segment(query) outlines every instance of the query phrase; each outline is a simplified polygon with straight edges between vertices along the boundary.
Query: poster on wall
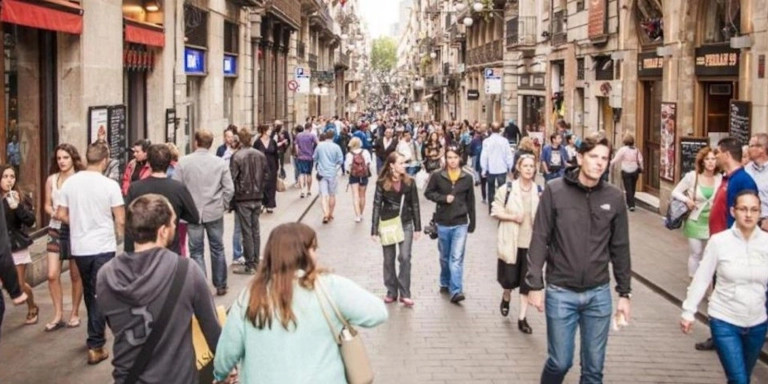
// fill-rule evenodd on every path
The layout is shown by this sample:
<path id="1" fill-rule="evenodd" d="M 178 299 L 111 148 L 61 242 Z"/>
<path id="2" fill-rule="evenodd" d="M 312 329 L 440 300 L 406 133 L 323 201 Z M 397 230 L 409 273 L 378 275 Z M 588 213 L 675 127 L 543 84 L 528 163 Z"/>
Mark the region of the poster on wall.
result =
<path id="1" fill-rule="evenodd" d="M 660 147 L 660 178 L 674 183 L 675 169 L 676 149 L 675 145 L 676 129 L 676 103 L 666 102 L 662 102 L 661 107 L 660 136 L 661 140 Z"/>
<path id="2" fill-rule="evenodd" d="M 88 144 L 92 144 L 98 140 L 102 140 L 108 142 L 109 140 L 107 127 L 108 127 L 108 106 L 95 106 L 88 108 Z"/>

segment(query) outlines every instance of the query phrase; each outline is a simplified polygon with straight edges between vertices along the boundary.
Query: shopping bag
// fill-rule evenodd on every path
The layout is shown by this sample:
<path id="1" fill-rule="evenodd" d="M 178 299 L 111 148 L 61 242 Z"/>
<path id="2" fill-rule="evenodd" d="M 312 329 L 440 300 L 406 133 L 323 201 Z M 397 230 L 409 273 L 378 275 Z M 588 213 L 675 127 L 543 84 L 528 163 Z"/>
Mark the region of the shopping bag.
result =
<path id="1" fill-rule="evenodd" d="M 214 379 L 213 372 L 213 366 L 214 352 L 210 349 L 204 336 L 202 330 L 196 317 L 192 316 L 192 340 L 195 353 L 196 365 L 198 372 L 199 383 L 212 383 Z M 223 326 L 226 321 L 227 314 L 226 309 L 222 306 L 217 306 L 216 310 L 219 323 Z"/>
<path id="2" fill-rule="evenodd" d="M 278 192 L 285 192 L 286 188 L 284 180 L 280 178 L 277 179 L 276 190 Z"/>

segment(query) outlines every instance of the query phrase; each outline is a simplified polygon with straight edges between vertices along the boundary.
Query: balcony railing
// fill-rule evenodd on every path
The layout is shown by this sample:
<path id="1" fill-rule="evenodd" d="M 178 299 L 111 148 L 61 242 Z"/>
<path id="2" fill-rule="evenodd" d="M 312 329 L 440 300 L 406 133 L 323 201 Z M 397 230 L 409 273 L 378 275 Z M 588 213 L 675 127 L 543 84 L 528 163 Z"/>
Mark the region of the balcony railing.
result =
<path id="1" fill-rule="evenodd" d="M 468 50 L 468 59 L 467 61 L 468 65 L 478 65 L 501 61 L 503 60 L 503 41 L 499 39 Z"/>
<path id="2" fill-rule="evenodd" d="M 332 83 L 335 79 L 335 75 L 334 71 L 330 70 L 331 71 L 314 71 L 312 75 L 318 82 L 327 83 Z"/>
<path id="3" fill-rule="evenodd" d="M 305 53 L 306 47 L 306 46 L 304 42 L 300 41 L 297 44 L 297 57 L 303 60 L 305 57 L 306 51 Z"/>
<path id="4" fill-rule="evenodd" d="M 309 53 L 308 57 L 308 61 L 309 67 L 312 71 L 316 71 L 318 66 L 318 58 L 316 54 Z"/>
<path id="5" fill-rule="evenodd" d="M 336 67 L 346 68 L 346 69 L 350 68 L 350 59 L 348 54 L 339 53 L 336 57 L 336 59 L 334 65 Z"/>
<path id="6" fill-rule="evenodd" d="M 553 14 L 552 27 L 552 37 L 551 44 L 555 46 L 561 45 L 567 42 L 567 32 L 565 26 L 565 10 L 559 10 Z"/>
<path id="7" fill-rule="evenodd" d="M 511 19 L 507 22 L 506 45 L 509 48 L 520 46 L 532 46 L 536 44 L 537 26 L 537 16 L 519 16 Z"/>

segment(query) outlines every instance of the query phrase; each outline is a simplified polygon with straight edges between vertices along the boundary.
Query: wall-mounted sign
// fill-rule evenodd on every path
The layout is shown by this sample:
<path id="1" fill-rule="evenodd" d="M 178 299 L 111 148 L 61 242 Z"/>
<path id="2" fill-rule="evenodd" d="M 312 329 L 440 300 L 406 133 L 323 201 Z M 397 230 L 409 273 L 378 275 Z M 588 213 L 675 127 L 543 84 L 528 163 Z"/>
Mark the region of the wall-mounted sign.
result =
<path id="1" fill-rule="evenodd" d="M 675 142 L 676 136 L 676 103 L 668 102 L 661 102 L 660 136 L 661 140 L 660 147 L 660 165 L 659 170 L 661 178 L 674 183 L 675 170 L 676 152 Z"/>
<path id="2" fill-rule="evenodd" d="M 655 51 L 646 52 L 638 53 L 637 59 L 638 63 L 638 77 L 663 77 L 663 72 L 664 58 L 657 55 Z"/>
<path id="3" fill-rule="evenodd" d="M 475 89 L 468 89 L 467 92 L 467 100 L 478 100 L 479 98 L 479 90 Z"/>
<path id="4" fill-rule="evenodd" d="M 709 45 L 696 48 L 695 53 L 695 74 L 699 76 L 738 76 L 739 72 L 739 59 L 740 51 L 723 45 Z"/>
<path id="5" fill-rule="evenodd" d="M 166 109 L 166 142 L 172 143 L 176 143 L 176 109 Z"/>
<path id="6" fill-rule="evenodd" d="M 502 93 L 502 80 L 500 76 L 496 76 L 494 77 L 486 77 L 484 86 L 485 94 L 493 95 L 497 95 Z"/>
<path id="7" fill-rule="evenodd" d="M 751 103 L 747 101 L 730 100 L 729 117 L 729 136 L 737 139 L 741 145 L 746 145 L 749 143 L 751 132 Z"/>
<path id="8" fill-rule="evenodd" d="M 590 0 L 588 11 L 588 37 L 591 39 L 603 39 L 607 33 L 607 22 L 608 18 L 607 7 L 607 0 Z"/>
<path id="9" fill-rule="evenodd" d="M 205 74 L 206 69 L 205 66 L 205 51 L 203 50 L 193 48 L 185 47 L 184 69 L 186 74 L 194 74 L 201 75 Z"/>
<path id="10" fill-rule="evenodd" d="M 223 72 L 225 76 L 237 76 L 237 57 L 232 55 L 225 54 L 224 57 L 223 68 Z"/>

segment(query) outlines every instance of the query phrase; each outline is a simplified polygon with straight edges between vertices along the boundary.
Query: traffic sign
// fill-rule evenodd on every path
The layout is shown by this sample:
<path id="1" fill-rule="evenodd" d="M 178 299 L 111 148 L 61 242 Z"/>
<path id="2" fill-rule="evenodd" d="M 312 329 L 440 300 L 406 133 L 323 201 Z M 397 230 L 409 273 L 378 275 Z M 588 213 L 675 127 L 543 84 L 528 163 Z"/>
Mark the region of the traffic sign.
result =
<path id="1" fill-rule="evenodd" d="M 290 80 L 287 85 L 289 90 L 292 91 L 296 91 L 299 87 L 299 83 L 295 80 Z"/>
<path id="2" fill-rule="evenodd" d="M 491 77 L 485 77 L 485 94 L 502 94 L 502 81 L 501 77 L 497 76 Z"/>
<path id="3" fill-rule="evenodd" d="M 494 70 L 491 68 L 486 68 L 484 72 L 484 77 L 487 79 L 493 77 L 494 77 Z"/>
<path id="4" fill-rule="evenodd" d="M 298 78 L 307 76 L 309 75 L 305 75 L 304 68 L 302 67 L 296 67 L 295 70 L 295 77 Z"/>

